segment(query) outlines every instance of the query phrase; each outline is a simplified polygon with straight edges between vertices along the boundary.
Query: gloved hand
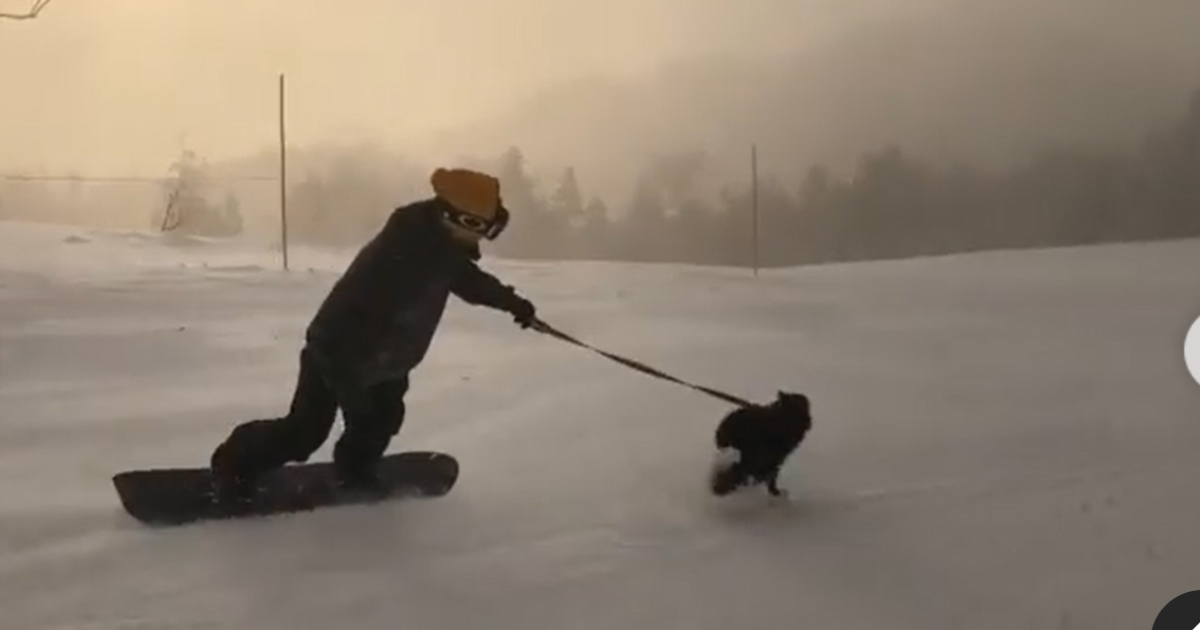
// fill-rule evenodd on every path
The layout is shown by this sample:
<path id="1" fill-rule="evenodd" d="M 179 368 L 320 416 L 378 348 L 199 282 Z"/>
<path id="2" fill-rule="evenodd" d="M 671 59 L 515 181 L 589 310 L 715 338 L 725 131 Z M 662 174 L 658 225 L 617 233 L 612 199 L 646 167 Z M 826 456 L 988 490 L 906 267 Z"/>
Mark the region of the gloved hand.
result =
<path id="1" fill-rule="evenodd" d="M 523 329 L 527 329 L 536 322 L 536 310 L 532 303 L 525 299 L 519 296 L 514 296 L 509 311 L 514 317 L 514 321 L 520 325 Z"/>

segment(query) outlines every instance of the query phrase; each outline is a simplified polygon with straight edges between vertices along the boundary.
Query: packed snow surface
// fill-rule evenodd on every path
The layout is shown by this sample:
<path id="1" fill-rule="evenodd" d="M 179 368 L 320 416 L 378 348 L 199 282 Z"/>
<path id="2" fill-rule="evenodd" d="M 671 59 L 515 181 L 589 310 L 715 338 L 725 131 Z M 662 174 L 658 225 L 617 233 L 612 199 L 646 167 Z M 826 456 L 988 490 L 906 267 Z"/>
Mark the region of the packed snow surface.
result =
<path id="1" fill-rule="evenodd" d="M 757 490 L 719 500 L 704 493 L 713 430 L 729 404 L 635 372 L 574 346 L 516 327 L 507 315 L 453 301 L 426 363 L 413 376 L 406 424 L 392 448 L 448 450 L 464 464 L 459 487 L 445 499 L 337 509 L 296 516 L 161 529 L 139 526 L 120 511 L 109 478 L 121 469 L 202 464 L 235 422 L 282 413 L 289 402 L 303 328 L 348 257 L 307 250 L 292 251 L 292 272 L 282 272 L 278 252 L 198 239 L 0 223 L 0 627 L 7 629 L 593 629 L 1146 629 L 1169 599 L 1200 586 L 1200 457 L 1200 389 L 1184 368 L 1183 339 L 1200 310 L 1200 244 L 1194 241 L 982 254 L 763 272 L 668 265 L 484 262 L 532 299 L 545 320 L 596 345 L 699 383 L 765 402 L 781 389 L 804 391 L 813 399 L 816 428 L 780 477 L 791 499 L 772 504 Z"/>

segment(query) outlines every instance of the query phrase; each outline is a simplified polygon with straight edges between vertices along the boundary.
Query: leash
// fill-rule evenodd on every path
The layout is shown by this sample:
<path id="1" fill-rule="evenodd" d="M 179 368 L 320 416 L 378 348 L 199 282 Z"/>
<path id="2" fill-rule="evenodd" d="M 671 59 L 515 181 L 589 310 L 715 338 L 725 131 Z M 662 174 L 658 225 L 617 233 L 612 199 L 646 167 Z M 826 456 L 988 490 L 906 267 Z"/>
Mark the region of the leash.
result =
<path id="1" fill-rule="evenodd" d="M 535 319 L 531 324 L 531 328 L 542 333 L 591 351 L 639 372 L 678 384 L 740 406 L 750 406 L 751 403 L 739 397 L 710 388 L 690 383 L 628 358 L 598 349 L 578 339 L 560 331 L 547 324 L 539 319 Z"/>

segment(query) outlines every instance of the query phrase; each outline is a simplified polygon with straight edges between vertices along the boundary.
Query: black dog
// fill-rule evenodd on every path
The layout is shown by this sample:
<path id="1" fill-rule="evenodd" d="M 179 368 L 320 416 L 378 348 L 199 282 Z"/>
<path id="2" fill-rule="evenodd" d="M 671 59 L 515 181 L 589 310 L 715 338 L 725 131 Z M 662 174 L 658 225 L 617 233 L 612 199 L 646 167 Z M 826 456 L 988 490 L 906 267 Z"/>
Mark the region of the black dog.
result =
<path id="1" fill-rule="evenodd" d="M 734 455 L 729 449 L 736 451 L 736 461 L 716 464 L 710 480 L 711 491 L 718 496 L 727 495 L 743 485 L 765 483 L 768 491 L 774 497 L 784 493 L 778 488 L 777 477 L 784 462 L 801 443 L 812 426 L 809 398 L 803 394 L 780 391 L 776 400 L 768 405 L 752 405 L 734 410 L 721 421 L 715 433 L 715 441 L 718 451 Z"/>

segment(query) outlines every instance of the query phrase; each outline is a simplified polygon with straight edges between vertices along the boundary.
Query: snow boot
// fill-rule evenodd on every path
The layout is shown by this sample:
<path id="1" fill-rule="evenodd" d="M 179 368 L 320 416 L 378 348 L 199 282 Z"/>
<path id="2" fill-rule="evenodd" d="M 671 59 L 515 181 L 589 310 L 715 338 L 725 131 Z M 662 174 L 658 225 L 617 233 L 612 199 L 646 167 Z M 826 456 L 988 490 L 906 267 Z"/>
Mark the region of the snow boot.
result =
<path id="1" fill-rule="evenodd" d="M 385 498 L 389 492 L 379 476 L 375 465 L 352 465 L 335 461 L 334 466 L 335 484 L 339 493 L 354 499 L 366 499 Z"/>
<path id="2" fill-rule="evenodd" d="M 210 462 L 210 468 L 213 479 L 213 486 L 212 490 L 214 502 L 225 505 L 234 504 L 245 504 L 253 501 L 257 493 L 256 476 L 239 469 L 226 444 L 222 444 L 213 452 Z"/>

